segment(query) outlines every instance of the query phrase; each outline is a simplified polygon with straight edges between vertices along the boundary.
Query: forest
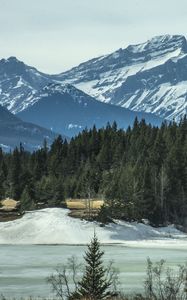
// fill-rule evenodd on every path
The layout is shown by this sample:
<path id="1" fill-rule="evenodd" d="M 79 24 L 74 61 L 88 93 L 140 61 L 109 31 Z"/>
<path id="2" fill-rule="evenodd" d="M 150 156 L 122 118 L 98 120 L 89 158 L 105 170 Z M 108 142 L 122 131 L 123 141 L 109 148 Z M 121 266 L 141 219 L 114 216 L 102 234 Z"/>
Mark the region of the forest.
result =
<path id="1" fill-rule="evenodd" d="M 104 199 L 105 203 L 101 209 L 98 218 L 102 220 L 109 218 L 117 218 L 125 220 L 139 220 L 146 219 L 155 226 L 173 223 L 185 226 L 187 222 L 187 120 L 185 116 L 179 123 L 171 122 L 165 122 L 158 128 L 146 123 L 144 119 L 140 121 L 136 118 L 133 125 L 126 130 L 118 129 L 116 122 L 112 124 L 107 124 L 105 128 L 98 129 L 94 126 L 91 130 L 85 130 L 69 141 L 64 140 L 59 135 L 50 147 L 44 140 L 43 147 L 31 153 L 24 150 L 24 145 L 20 144 L 20 147 L 8 153 L 4 153 L 0 148 L 0 200 L 8 197 L 21 201 L 22 210 L 37 209 L 42 205 L 46 207 L 65 207 L 65 198 L 94 198 L 98 197 Z"/>

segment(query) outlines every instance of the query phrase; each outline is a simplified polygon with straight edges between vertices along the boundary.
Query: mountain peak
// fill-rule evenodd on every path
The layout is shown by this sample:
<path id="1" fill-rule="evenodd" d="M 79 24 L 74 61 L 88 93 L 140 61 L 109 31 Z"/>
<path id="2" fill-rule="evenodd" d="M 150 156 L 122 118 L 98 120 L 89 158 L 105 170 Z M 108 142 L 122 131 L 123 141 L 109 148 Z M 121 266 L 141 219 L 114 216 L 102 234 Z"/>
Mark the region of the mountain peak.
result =
<path id="1" fill-rule="evenodd" d="M 135 54 L 141 53 L 142 55 L 146 53 L 147 54 L 153 54 L 150 56 L 156 56 L 161 54 L 160 51 L 164 54 L 164 53 L 169 52 L 173 52 L 177 50 L 178 50 L 185 53 L 187 52 L 187 42 L 185 37 L 181 35 L 171 35 L 167 34 L 167 35 L 156 36 L 143 43 L 142 43 L 135 45 L 131 45 L 126 48 L 129 52 L 131 52 Z"/>
<path id="2" fill-rule="evenodd" d="M 151 112 L 168 119 L 178 118 L 179 119 L 186 113 L 187 101 L 187 43 L 186 38 L 182 35 L 167 35 L 156 36 L 143 43 L 134 45 L 130 45 L 126 48 L 120 49 L 110 54 L 90 60 L 59 75 L 58 81 L 68 82 L 93 97 L 103 102 L 119 105 L 133 110 Z"/>
<path id="3" fill-rule="evenodd" d="M 15 113 L 22 110 L 28 105 L 33 94 L 35 94 L 38 90 L 42 88 L 50 82 L 52 81 L 50 75 L 45 74 L 40 72 L 35 68 L 30 66 L 19 60 L 14 56 L 10 56 L 9 58 L 0 60 L 0 104 L 7 107 L 11 112 Z"/>
<path id="4" fill-rule="evenodd" d="M 86 97 L 91 98 L 90 96 L 86 94 L 82 91 L 78 89 L 70 84 L 66 83 L 53 83 L 55 82 L 47 84 L 39 93 L 40 97 L 44 97 L 57 94 L 65 95 L 66 94 L 70 96 L 75 100 Z M 34 95 L 35 98 L 38 95 Z"/>
<path id="5" fill-rule="evenodd" d="M 20 62 L 15 56 L 11 56 L 6 60 L 9 62 Z"/>
<path id="6" fill-rule="evenodd" d="M 11 56 L 6 59 L 4 58 L 3 57 L 0 61 L 0 63 L 4 63 L 5 65 L 5 63 L 14 62 L 20 62 L 15 56 Z"/>
<path id="7" fill-rule="evenodd" d="M 183 44 L 186 40 L 185 36 L 181 35 L 173 35 L 168 34 L 164 35 L 161 35 L 155 36 L 150 39 L 149 39 L 147 43 L 157 44 L 160 43 L 170 44 L 175 43 L 179 45 Z"/>
<path id="8" fill-rule="evenodd" d="M 19 64 L 24 65 L 24 63 L 16 58 L 15 56 L 11 56 L 6 59 L 4 58 L 0 60 L 0 64 L 6 64 L 4 65 L 13 64 Z"/>
<path id="9" fill-rule="evenodd" d="M 184 51 L 185 50 L 186 52 L 187 48 L 187 42 L 185 36 L 181 35 L 171 35 L 167 34 L 167 35 L 156 36 L 149 40 L 150 44 L 154 44 L 157 45 L 161 44 L 163 47 L 163 43 L 166 47 L 180 48 Z"/>
<path id="10" fill-rule="evenodd" d="M 0 75 L 4 77 L 5 76 L 10 75 L 8 76 L 16 74 L 17 75 L 21 75 L 25 70 L 26 66 L 23 62 L 19 61 L 16 57 L 12 56 L 7 59 L 1 59 L 0 62 Z"/>
<path id="11" fill-rule="evenodd" d="M 95 58 L 85 62 L 65 72 L 58 75 L 50 75 L 39 72 L 38 70 L 23 63 L 13 56 L 7 59 L 0 60 L 0 104 L 5 106 L 14 113 L 19 112 L 34 104 L 39 98 L 43 98 L 49 96 L 56 97 L 60 99 L 63 94 L 67 100 L 71 96 L 75 102 L 84 97 L 83 92 L 96 99 L 105 102 L 114 104 L 135 110 L 150 112 L 169 119 L 175 116 L 180 117 L 186 112 L 187 78 L 187 42 L 185 37 L 181 35 L 167 35 L 156 36 L 143 43 L 129 46 L 125 48 L 121 48 L 112 53 Z"/>

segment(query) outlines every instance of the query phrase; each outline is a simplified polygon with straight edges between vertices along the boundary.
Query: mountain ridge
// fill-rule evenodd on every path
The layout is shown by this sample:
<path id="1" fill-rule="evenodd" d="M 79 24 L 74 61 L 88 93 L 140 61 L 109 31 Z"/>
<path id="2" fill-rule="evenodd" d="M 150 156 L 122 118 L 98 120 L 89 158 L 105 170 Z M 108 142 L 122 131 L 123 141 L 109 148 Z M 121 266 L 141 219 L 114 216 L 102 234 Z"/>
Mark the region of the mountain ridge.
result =
<path id="1" fill-rule="evenodd" d="M 186 112 L 187 82 L 185 82 L 184 88 L 181 92 L 181 86 L 176 86 L 178 78 L 182 82 L 187 80 L 184 76 L 187 70 L 187 42 L 185 36 L 175 35 L 168 35 L 155 37 L 145 43 L 135 45 L 131 45 L 123 49 L 120 49 L 108 55 L 96 58 L 87 62 L 83 63 L 76 67 L 59 75 L 59 79 L 72 84 L 101 101 L 121 106 L 137 111 L 151 112 L 170 120 L 174 118 L 178 121 Z M 161 103 L 165 94 L 169 93 L 168 106 L 166 102 Z M 176 74 L 176 82 L 169 79 Z M 180 105 L 181 95 L 183 99 L 183 106 Z M 167 81 L 162 82 L 160 78 L 167 78 Z M 160 98 L 158 92 L 164 90 Z M 149 79 L 145 76 L 149 70 Z M 169 86 L 164 89 L 166 82 Z M 176 100 L 179 99 L 179 104 L 175 103 Z M 174 67 L 178 68 L 176 73 Z M 132 86 L 137 87 L 131 90 Z M 141 85 L 141 90 L 138 85 L 136 84 Z M 146 91 L 148 95 L 145 98 Z M 182 73 L 181 69 L 185 69 Z"/>
<path id="2" fill-rule="evenodd" d="M 130 125 L 132 125 L 136 116 L 140 119 L 144 118 L 146 122 L 158 126 L 162 123 L 163 119 L 157 117 L 152 114 L 131 111 L 127 109 L 117 106 L 100 102 L 75 87 L 68 84 L 53 83 L 48 85 L 31 98 L 32 105 L 29 106 L 24 110 L 17 114 L 22 120 L 28 121 L 39 125 L 46 128 L 51 129 L 56 132 L 62 133 L 71 137 L 78 134 L 81 131 L 86 128 L 91 129 L 95 124 L 98 128 L 106 126 L 108 122 L 112 123 L 116 121 L 119 127 L 125 129 Z"/>
<path id="3" fill-rule="evenodd" d="M 135 45 L 130 45 L 123 49 L 121 48 L 114 52 L 109 54 L 94 58 L 60 74 L 50 75 L 41 72 L 34 68 L 27 65 L 13 57 L 0 60 L 0 104 L 6 107 L 15 114 L 23 111 L 34 104 L 32 101 L 37 101 L 37 95 L 42 92 L 43 88 L 51 83 L 70 84 L 89 95 L 97 100 L 130 109 L 134 111 L 151 113 L 165 119 L 179 121 L 186 114 L 187 110 L 187 42 L 185 37 L 180 35 L 166 35 L 154 37 L 146 42 Z"/>
<path id="4" fill-rule="evenodd" d="M 27 65 L 21 61 L 20 61 L 15 57 L 12 56 L 7 59 L 1 59 L 0 62 L 0 104 L 8 108 L 11 112 L 16 113 L 24 109 L 25 109 L 25 99 L 27 104 L 30 98 L 40 89 L 47 84 L 51 82 L 50 75 L 45 74 L 39 71 L 35 68 Z"/>
<path id="5" fill-rule="evenodd" d="M 14 115 L 5 108 L 0 105 L 0 147 L 4 149 L 2 150 L 9 151 L 16 146 L 19 146 L 21 142 L 23 146 L 26 150 L 35 150 L 42 146 L 45 139 L 48 144 L 51 144 L 54 139 L 57 135 L 53 132 L 34 124 L 22 121 L 21 119 Z"/>

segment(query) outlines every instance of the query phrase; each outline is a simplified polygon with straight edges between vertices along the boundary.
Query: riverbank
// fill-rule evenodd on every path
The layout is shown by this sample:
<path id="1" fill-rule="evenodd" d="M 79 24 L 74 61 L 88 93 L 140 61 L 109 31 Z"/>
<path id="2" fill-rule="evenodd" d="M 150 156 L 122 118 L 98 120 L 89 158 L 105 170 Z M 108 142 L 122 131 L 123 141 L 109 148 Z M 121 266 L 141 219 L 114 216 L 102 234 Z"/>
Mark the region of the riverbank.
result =
<path id="1" fill-rule="evenodd" d="M 0 223 L 0 244 L 71 244 L 87 244 L 90 240 L 95 230 L 101 243 L 106 244 L 123 244 L 125 245 L 130 242 L 137 242 L 151 240 L 155 241 L 160 240 L 164 243 L 168 241 L 176 241 L 183 240 L 187 245 L 187 235 L 177 229 L 173 226 L 155 228 L 142 223 L 121 221 L 117 220 L 113 223 L 101 227 L 99 223 L 73 218 L 68 215 L 70 211 L 68 209 L 58 208 L 47 208 L 41 210 L 26 212 L 22 218 L 14 221 L 4 223 Z"/>
<path id="2" fill-rule="evenodd" d="M 66 205 L 69 210 L 69 214 L 68 215 L 74 218 L 83 219 L 87 220 L 90 219 L 94 219 L 97 217 L 98 213 L 99 210 L 104 203 L 104 201 L 100 199 L 66 199 Z M 20 201 L 18 201 L 8 198 L 5 199 L 0 201 L 0 222 L 4 222 L 13 221 L 17 219 L 20 219 L 25 213 L 26 212 L 21 209 L 21 205 Z M 48 208 L 45 203 L 39 202 L 37 205 L 36 210 L 38 210 Z"/>
<path id="3" fill-rule="evenodd" d="M 5 199 L 0 201 L 0 222 L 6 222 L 13 221 L 17 219 L 20 219 L 24 214 L 25 213 L 21 211 L 21 205 L 20 201 L 16 201 L 12 199 L 8 198 Z"/>
<path id="4" fill-rule="evenodd" d="M 104 203 L 104 201 L 100 199 L 67 199 L 66 202 L 67 208 L 70 210 L 68 215 L 71 217 L 80 219 L 89 220 L 97 219 L 98 213 L 100 209 Z"/>

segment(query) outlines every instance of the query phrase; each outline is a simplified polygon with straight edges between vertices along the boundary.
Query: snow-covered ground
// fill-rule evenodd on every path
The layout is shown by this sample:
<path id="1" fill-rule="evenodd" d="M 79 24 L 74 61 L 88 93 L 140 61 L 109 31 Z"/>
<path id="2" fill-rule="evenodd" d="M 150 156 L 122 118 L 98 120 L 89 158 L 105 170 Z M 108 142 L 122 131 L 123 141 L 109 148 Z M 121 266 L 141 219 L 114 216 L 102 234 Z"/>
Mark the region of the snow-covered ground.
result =
<path id="1" fill-rule="evenodd" d="M 104 227 L 100 227 L 98 223 L 83 221 L 69 217 L 68 214 L 69 210 L 58 208 L 50 208 L 26 213 L 22 219 L 3 223 L 0 223 L 0 244 L 85 244 L 89 242 L 95 230 L 101 243 L 112 244 L 121 243 L 127 246 L 133 246 L 154 247 L 163 245 L 163 247 L 171 246 L 172 247 L 187 247 L 187 235 L 181 232 L 172 226 L 161 228 L 154 228 L 150 226 L 134 222 L 130 223 L 122 221 L 118 221 L 117 224 L 110 224 Z"/>

